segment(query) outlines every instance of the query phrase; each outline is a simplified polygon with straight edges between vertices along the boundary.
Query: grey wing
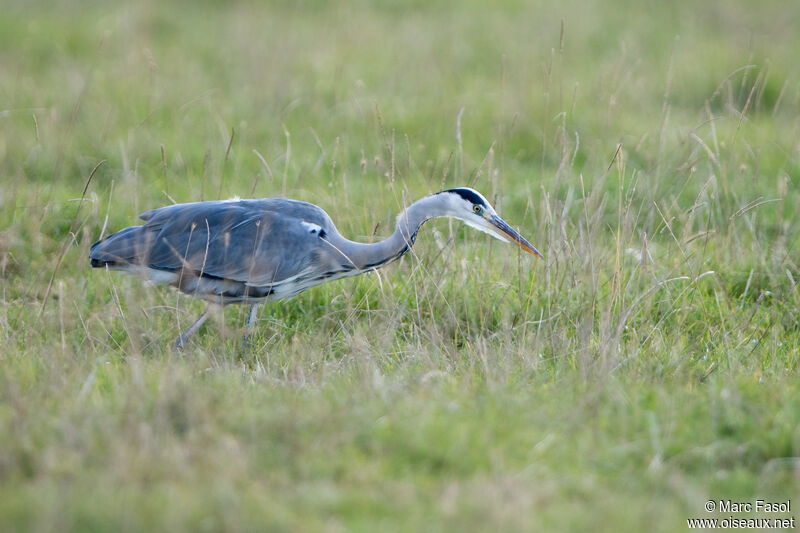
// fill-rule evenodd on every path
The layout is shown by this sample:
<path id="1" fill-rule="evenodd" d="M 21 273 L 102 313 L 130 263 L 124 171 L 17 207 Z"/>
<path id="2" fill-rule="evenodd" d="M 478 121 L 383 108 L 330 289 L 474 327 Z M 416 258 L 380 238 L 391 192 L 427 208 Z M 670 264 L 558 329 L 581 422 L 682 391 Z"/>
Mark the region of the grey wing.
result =
<path id="1" fill-rule="evenodd" d="M 322 238 L 332 227 L 329 217 L 320 209 L 310 204 L 287 200 L 254 200 L 230 202 L 205 202 L 172 206 L 145 213 L 142 217 L 147 223 L 143 226 L 122 231 L 138 230 L 127 240 L 135 242 L 127 247 L 137 250 L 136 257 L 129 261 L 155 269 L 173 272 L 188 270 L 203 276 L 242 282 L 254 286 L 272 285 L 301 276 L 314 275 L 317 269 L 326 267 L 324 258 L 329 256 L 328 245 Z"/>

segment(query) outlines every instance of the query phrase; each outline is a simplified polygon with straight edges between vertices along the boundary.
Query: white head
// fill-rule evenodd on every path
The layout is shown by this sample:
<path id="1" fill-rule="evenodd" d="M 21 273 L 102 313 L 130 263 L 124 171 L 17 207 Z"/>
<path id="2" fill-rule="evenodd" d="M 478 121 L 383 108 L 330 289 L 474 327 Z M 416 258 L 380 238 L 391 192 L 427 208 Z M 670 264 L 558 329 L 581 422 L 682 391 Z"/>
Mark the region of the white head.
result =
<path id="1" fill-rule="evenodd" d="M 511 242 L 517 245 L 524 251 L 539 258 L 544 258 L 530 243 L 501 219 L 486 199 L 478 192 L 470 188 L 454 188 L 433 195 L 442 210 L 442 215 L 459 219 L 471 227 L 491 235 L 505 242 Z"/>

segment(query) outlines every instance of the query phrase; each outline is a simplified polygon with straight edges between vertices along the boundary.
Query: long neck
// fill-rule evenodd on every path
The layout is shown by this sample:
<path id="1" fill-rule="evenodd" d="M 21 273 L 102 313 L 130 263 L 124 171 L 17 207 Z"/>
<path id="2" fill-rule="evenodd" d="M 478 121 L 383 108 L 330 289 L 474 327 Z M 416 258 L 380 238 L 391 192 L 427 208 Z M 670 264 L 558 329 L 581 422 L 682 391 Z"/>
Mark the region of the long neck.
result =
<path id="1" fill-rule="evenodd" d="M 422 224 L 429 219 L 446 215 L 435 196 L 429 196 L 414 203 L 400 214 L 397 218 L 396 228 L 393 234 L 387 239 L 377 243 L 369 244 L 358 243 L 344 239 L 340 241 L 339 248 L 356 266 L 360 271 L 380 267 L 399 258 L 410 250 L 416 238 L 417 232 Z"/>

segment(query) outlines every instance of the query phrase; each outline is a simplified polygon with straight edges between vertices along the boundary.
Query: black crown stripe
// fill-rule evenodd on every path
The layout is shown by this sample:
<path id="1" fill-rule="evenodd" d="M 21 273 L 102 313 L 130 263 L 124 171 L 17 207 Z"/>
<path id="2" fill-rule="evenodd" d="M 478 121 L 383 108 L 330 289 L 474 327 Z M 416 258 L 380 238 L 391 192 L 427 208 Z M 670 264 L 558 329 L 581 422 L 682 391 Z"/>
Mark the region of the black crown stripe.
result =
<path id="1" fill-rule="evenodd" d="M 447 190 L 441 192 L 445 193 L 444 192 L 457 194 L 467 201 L 473 204 L 481 205 L 487 208 L 485 201 L 477 194 L 473 191 L 469 189 L 463 188 L 456 188 Z"/>

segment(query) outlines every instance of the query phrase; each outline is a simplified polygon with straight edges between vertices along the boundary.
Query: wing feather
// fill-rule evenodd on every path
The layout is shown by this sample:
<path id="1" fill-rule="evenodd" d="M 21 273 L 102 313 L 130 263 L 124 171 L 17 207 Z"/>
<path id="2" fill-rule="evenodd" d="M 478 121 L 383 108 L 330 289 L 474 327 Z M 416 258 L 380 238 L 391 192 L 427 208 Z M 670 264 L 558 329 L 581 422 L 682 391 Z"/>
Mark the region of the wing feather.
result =
<path id="1" fill-rule="evenodd" d="M 124 255 L 126 261 L 156 269 L 177 272 L 185 269 L 210 277 L 238 281 L 254 286 L 268 286 L 313 274 L 315 263 L 325 246 L 317 232 L 311 233 L 301 222 L 311 223 L 329 231 L 335 230 L 329 217 L 320 208 L 304 202 L 277 199 L 204 202 L 170 206 L 150 211 L 139 216 L 146 223 L 142 226 L 123 230 L 98 245 L 108 257 Z M 119 234 L 119 248 L 124 254 L 116 254 L 114 240 Z"/>

